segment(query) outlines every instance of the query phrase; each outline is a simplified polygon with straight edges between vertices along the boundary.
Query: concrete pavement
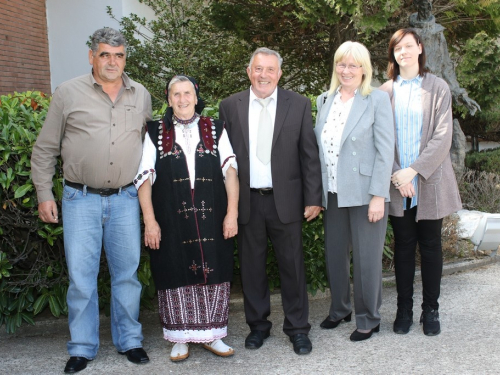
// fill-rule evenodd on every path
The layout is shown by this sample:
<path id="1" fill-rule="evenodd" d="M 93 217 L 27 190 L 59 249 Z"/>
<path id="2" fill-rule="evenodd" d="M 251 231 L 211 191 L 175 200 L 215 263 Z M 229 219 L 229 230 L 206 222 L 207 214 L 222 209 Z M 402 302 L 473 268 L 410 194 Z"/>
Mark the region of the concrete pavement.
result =
<path id="1" fill-rule="evenodd" d="M 270 318 L 274 324 L 271 336 L 258 351 L 244 349 L 244 340 L 248 332 L 244 317 L 241 296 L 235 295 L 231 303 L 229 326 L 229 335 L 224 341 L 235 349 L 235 356 L 221 359 L 198 345 L 192 345 L 190 357 L 185 361 L 173 364 L 169 359 L 171 344 L 164 342 L 156 313 L 146 311 L 141 317 L 144 329 L 144 346 L 151 360 L 148 364 L 139 366 L 128 362 L 124 356 L 118 355 L 111 342 L 109 320 L 101 315 L 101 345 L 97 358 L 78 374 L 221 374 L 225 375 L 280 374 L 495 374 L 500 372 L 498 347 L 500 343 L 500 263 L 496 257 L 473 262 L 459 263 L 448 267 L 444 274 L 460 271 L 443 277 L 440 307 L 442 333 L 434 337 L 426 337 L 418 323 L 422 291 L 420 282 L 416 282 L 415 293 L 414 324 L 408 335 L 396 335 L 391 331 L 396 308 L 396 292 L 394 282 L 389 277 L 384 281 L 381 331 L 367 341 L 354 343 L 349 340 L 349 335 L 355 328 L 354 321 L 342 324 L 334 330 L 323 330 L 318 325 L 327 315 L 330 299 L 321 293 L 310 301 L 310 321 L 313 326 L 310 335 L 313 345 L 312 354 L 300 357 L 294 353 L 288 338 L 282 331 L 283 316 L 279 296 L 273 296 L 272 314 Z M 69 335 L 66 318 L 52 319 L 37 321 L 36 326 L 24 326 L 14 335 L 7 335 L 3 326 L 0 333 L 0 374 L 62 374 L 67 358 L 66 345 Z"/>

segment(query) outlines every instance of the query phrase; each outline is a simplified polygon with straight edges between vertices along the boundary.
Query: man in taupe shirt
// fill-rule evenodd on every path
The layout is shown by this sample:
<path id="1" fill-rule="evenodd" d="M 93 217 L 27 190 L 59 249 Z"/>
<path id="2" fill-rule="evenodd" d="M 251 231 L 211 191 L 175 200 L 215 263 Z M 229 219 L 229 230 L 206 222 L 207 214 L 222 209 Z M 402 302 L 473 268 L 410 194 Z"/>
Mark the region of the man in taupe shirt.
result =
<path id="1" fill-rule="evenodd" d="M 103 245 L 110 269 L 112 290 L 111 305 L 111 323 L 113 343 L 120 354 L 125 354 L 132 363 L 144 363 L 150 360 L 142 347 L 142 327 L 138 321 L 141 287 L 136 275 L 140 257 L 140 239 L 139 204 L 136 190 L 132 182 L 140 161 L 142 150 L 142 128 L 151 117 L 151 96 L 142 85 L 129 79 L 124 72 L 126 57 L 126 41 L 122 34 L 111 28 L 99 29 L 93 34 L 89 60 L 93 68 L 91 73 L 65 82 L 56 89 L 44 124 L 32 153 L 32 177 L 37 190 L 39 215 L 43 222 L 58 223 L 58 212 L 52 191 L 52 180 L 58 155 L 62 156 L 65 184 L 63 194 L 62 211 L 65 251 L 70 280 L 67 298 L 71 339 L 67 345 L 70 356 L 65 368 L 65 373 L 73 373 L 84 369 L 88 362 L 95 358 L 99 344 L 99 314 L 97 284 L 101 250 Z"/>

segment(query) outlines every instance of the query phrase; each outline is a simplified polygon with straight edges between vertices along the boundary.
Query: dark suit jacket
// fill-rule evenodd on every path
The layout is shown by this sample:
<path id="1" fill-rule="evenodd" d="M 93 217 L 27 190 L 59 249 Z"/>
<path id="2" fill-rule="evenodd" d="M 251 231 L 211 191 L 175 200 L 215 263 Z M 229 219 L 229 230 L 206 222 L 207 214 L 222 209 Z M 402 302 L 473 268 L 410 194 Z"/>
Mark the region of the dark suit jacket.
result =
<path id="1" fill-rule="evenodd" d="M 321 173 L 318 148 L 313 129 L 310 100 L 296 93 L 278 88 L 276 116 L 275 120 L 271 158 L 271 167 L 275 204 L 281 222 L 285 224 L 303 219 L 304 206 L 321 206 Z M 238 223 L 247 225 L 250 215 L 250 170 L 249 147 L 249 102 L 250 90 L 245 90 L 223 100 L 220 105 L 219 110 L 220 119 L 224 120 L 233 149 L 237 157 L 240 183 L 239 208 Z"/>

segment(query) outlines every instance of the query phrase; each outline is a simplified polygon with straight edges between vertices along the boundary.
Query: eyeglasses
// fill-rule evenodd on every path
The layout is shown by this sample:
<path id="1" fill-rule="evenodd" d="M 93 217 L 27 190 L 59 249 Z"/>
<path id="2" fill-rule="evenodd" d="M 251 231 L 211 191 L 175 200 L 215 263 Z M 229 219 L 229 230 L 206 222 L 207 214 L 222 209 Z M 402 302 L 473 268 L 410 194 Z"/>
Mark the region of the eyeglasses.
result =
<path id="1" fill-rule="evenodd" d="M 346 68 L 351 71 L 355 71 L 363 66 L 361 65 L 357 65 L 351 64 L 347 65 L 343 63 L 337 63 L 336 66 L 337 70 L 338 70 L 342 71 L 346 69 Z"/>

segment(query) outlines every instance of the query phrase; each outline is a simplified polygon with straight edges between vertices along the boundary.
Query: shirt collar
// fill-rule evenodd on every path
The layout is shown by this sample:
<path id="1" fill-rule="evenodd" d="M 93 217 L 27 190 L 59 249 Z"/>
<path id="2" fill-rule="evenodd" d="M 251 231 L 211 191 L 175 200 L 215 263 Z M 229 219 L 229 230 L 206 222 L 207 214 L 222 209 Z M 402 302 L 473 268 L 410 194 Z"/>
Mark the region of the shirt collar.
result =
<path id="1" fill-rule="evenodd" d="M 122 75 L 123 87 L 126 89 L 130 89 L 132 88 L 131 81 L 128 76 L 124 73 L 122 73 Z M 90 74 L 90 77 L 92 85 L 94 86 L 96 85 L 101 86 L 95 79 L 93 75 L 93 69 Z"/>
<path id="2" fill-rule="evenodd" d="M 259 99 L 252 90 L 250 86 L 250 103 L 251 103 L 256 100 Z M 272 98 L 275 103 L 277 103 L 277 93 L 278 87 L 276 87 L 272 94 L 268 97 Z"/>
<path id="3" fill-rule="evenodd" d="M 340 91 L 342 86 L 340 84 L 340 87 L 339 85 L 335 91 L 335 95 L 340 94 Z M 354 96 L 356 96 L 358 92 L 358 90 L 357 88 L 354 92 Z"/>
<path id="4" fill-rule="evenodd" d="M 339 85 L 336 90 L 335 93 L 336 94 L 340 92 L 342 86 L 340 85 Z M 358 90 L 357 88 L 354 92 L 355 96 L 357 94 Z"/>
<path id="5" fill-rule="evenodd" d="M 419 75 L 418 75 L 412 79 L 408 80 L 407 79 L 403 79 L 399 74 L 396 81 L 396 83 L 397 85 L 401 87 L 401 86 L 413 83 L 420 84 L 422 83 L 423 77 Z"/>

